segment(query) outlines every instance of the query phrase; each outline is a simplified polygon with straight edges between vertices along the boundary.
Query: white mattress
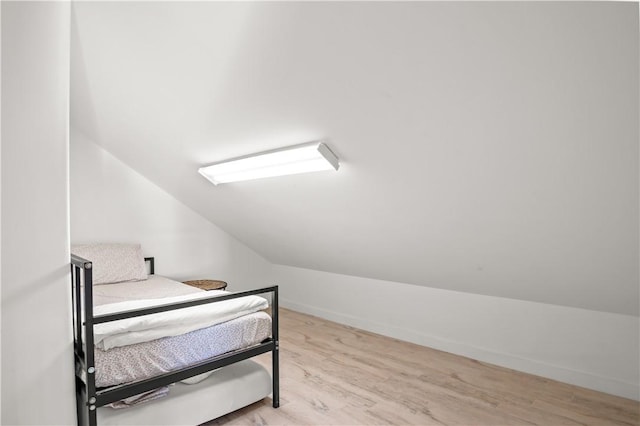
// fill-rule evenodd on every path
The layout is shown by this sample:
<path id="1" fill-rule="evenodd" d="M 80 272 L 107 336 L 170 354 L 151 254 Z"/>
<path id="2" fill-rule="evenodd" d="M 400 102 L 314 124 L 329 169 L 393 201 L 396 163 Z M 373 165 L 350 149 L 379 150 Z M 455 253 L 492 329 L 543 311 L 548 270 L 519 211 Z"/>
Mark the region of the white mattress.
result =
<path id="1" fill-rule="evenodd" d="M 148 280 L 96 285 L 92 286 L 94 307 L 110 303 L 124 302 L 130 300 L 139 300 L 180 296 L 205 291 L 195 287 L 186 285 L 182 283 L 157 275 L 149 275 Z"/>
<path id="2" fill-rule="evenodd" d="M 118 410 L 107 407 L 98 407 L 97 412 L 98 426 L 153 425 L 198 425 L 244 407 L 268 396 L 271 392 L 272 384 L 270 375 L 263 367 L 251 360 L 245 360 L 214 371 L 212 375 L 205 380 L 195 385 L 176 384 L 172 386 L 168 397 L 152 401 L 122 410 Z"/>
<path id="3" fill-rule="evenodd" d="M 218 355 L 258 344 L 271 335 L 271 318 L 264 311 L 237 318 L 233 320 L 174 337 L 167 337 L 133 345 L 113 348 L 105 351 L 95 348 L 96 379 L 96 386 L 103 387 L 142 380 L 198 363 Z"/>

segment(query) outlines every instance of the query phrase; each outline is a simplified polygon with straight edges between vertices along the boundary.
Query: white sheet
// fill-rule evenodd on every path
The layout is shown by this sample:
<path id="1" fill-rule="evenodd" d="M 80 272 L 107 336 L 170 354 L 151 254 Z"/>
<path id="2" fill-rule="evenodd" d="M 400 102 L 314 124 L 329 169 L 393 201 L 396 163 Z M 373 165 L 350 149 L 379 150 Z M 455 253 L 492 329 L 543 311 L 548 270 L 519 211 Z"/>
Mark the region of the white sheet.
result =
<path id="1" fill-rule="evenodd" d="M 267 300 L 258 296 L 247 296 L 241 298 L 148 315 L 105 323 L 94 326 L 94 337 L 96 347 L 105 350 L 116 347 L 146 342 L 164 337 L 175 336 L 231 320 L 267 308 L 268 304 Z M 170 303 L 207 298 L 229 293 L 224 291 L 208 291 L 167 298 L 134 300 L 107 304 L 94 307 L 94 315 L 100 315 Z"/>
<path id="2" fill-rule="evenodd" d="M 110 303 L 122 302 L 131 300 L 154 299 L 177 296 L 196 293 L 203 293 L 205 291 L 159 275 L 149 275 L 147 280 L 141 281 L 116 283 L 93 286 L 93 306 L 98 306 Z"/>

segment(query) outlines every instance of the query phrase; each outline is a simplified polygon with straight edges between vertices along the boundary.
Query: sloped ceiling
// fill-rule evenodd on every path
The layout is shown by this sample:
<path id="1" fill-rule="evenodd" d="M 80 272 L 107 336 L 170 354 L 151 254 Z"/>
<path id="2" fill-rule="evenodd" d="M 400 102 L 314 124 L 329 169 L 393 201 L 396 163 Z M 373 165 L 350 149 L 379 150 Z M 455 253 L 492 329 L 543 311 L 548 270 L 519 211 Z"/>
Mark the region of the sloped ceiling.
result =
<path id="1" fill-rule="evenodd" d="M 638 3 L 592 2 L 336 3 L 257 3 L 83 2 L 75 4 L 72 53 L 72 126 L 274 263 L 454 290 L 637 315 L 639 310 L 638 267 Z M 213 186 L 195 172 L 199 166 L 245 154 L 324 138 L 341 160 L 340 171 Z"/>

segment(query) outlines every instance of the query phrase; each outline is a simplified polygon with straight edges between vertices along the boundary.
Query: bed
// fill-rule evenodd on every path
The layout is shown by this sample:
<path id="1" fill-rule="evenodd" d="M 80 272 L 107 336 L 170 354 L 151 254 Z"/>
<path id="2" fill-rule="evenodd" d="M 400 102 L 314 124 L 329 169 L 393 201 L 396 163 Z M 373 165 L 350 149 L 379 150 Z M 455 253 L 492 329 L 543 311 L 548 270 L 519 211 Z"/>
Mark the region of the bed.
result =
<path id="1" fill-rule="evenodd" d="M 129 256 L 121 259 L 109 252 L 106 258 L 103 245 L 96 249 L 72 248 L 71 263 L 77 412 L 79 425 L 174 425 L 201 424 L 260 400 L 271 395 L 273 408 L 279 407 L 278 286 L 233 293 L 222 291 L 203 291 L 154 274 L 155 258 L 142 258 L 140 246 L 116 247 L 116 254 Z M 271 351 L 272 373 L 249 358 Z M 113 274 L 113 268 L 125 270 L 123 275 Z M 258 295 L 269 295 L 271 304 Z M 132 252 L 136 262 L 129 262 Z"/>

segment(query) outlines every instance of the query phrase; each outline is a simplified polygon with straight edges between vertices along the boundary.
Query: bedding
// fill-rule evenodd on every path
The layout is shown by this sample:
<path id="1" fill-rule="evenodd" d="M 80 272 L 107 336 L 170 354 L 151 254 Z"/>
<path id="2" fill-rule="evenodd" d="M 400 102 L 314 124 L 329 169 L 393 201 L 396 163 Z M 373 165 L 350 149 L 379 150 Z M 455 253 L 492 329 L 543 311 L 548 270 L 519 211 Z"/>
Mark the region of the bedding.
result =
<path id="1" fill-rule="evenodd" d="M 104 387 L 141 380 L 201 362 L 211 357 L 258 344 L 271 335 L 271 317 L 263 312 L 258 312 L 216 325 L 177 336 L 164 338 L 142 343 L 105 350 L 96 349 L 94 354 L 96 366 L 96 386 Z M 195 380 L 188 379 L 187 384 Z"/>
<path id="2" fill-rule="evenodd" d="M 249 296 L 235 299 L 99 324 L 94 325 L 94 333 L 96 373 L 96 386 L 103 387 L 142 380 L 201 362 L 212 357 L 260 343 L 271 335 L 271 317 L 260 310 L 268 308 L 268 302 L 260 296 Z M 123 282 L 94 288 L 94 315 L 99 315 L 169 303 L 206 298 L 229 293 L 225 291 L 205 291 L 159 276 L 152 275 L 148 280 L 137 282 Z M 188 383 L 194 383 L 207 377 L 211 372 L 184 381 Z"/>
<path id="3" fill-rule="evenodd" d="M 264 298 L 257 296 L 248 296 L 211 304 L 206 304 L 164 312 L 119 320 L 95 325 L 94 330 L 94 340 L 96 348 L 105 350 L 117 347 L 146 342 L 164 337 L 175 336 L 228 321 L 267 308 L 269 303 Z M 94 315 L 108 314 L 127 310 L 145 308 L 170 303 L 174 303 L 206 298 L 216 295 L 229 294 L 224 291 L 211 291 L 167 298 L 135 300 L 98 306 L 94 308 Z"/>
<path id="4" fill-rule="evenodd" d="M 93 305 L 98 306 L 107 304 L 133 300 L 139 300 L 153 298 L 161 298 L 178 296 L 197 293 L 205 293 L 205 291 L 195 287 L 189 286 L 162 276 L 156 275 L 149 275 L 147 280 L 134 282 L 123 282 L 106 285 L 97 286 L 93 288 Z"/>
<path id="5" fill-rule="evenodd" d="M 127 408 L 168 396 L 169 392 L 169 386 L 165 386 L 120 400 L 107 405 L 109 407 L 116 409 L 122 409 Z"/>
<path id="6" fill-rule="evenodd" d="M 148 276 L 145 262 L 140 244 L 85 244 L 83 245 L 71 245 L 71 252 L 77 256 L 91 260 L 93 265 L 93 285 L 107 284 L 119 282 L 146 280 Z"/>

